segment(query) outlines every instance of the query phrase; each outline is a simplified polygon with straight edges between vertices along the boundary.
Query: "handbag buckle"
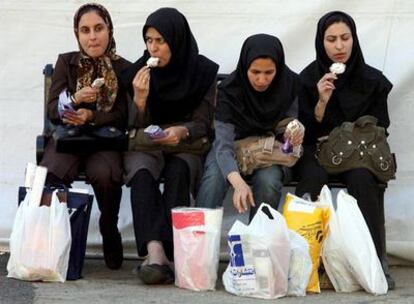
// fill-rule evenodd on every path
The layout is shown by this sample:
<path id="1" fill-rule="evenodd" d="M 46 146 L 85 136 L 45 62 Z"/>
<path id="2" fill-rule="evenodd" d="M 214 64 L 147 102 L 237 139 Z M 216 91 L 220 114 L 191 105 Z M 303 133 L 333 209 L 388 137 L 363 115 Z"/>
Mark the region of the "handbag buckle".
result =
<path id="1" fill-rule="evenodd" d="M 263 153 L 272 154 L 273 150 L 274 142 L 275 142 L 275 138 L 276 137 L 273 136 L 265 138 L 264 144 L 262 150 Z"/>
<path id="2" fill-rule="evenodd" d="M 388 161 L 385 161 L 380 163 L 380 168 L 382 171 L 386 171 L 388 170 L 390 166 Z"/>
<path id="3" fill-rule="evenodd" d="M 341 164 L 343 159 L 341 159 L 343 158 L 337 155 L 334 155 L 332 158 L 331 162 L 335 165 L 339 165 Z"/>

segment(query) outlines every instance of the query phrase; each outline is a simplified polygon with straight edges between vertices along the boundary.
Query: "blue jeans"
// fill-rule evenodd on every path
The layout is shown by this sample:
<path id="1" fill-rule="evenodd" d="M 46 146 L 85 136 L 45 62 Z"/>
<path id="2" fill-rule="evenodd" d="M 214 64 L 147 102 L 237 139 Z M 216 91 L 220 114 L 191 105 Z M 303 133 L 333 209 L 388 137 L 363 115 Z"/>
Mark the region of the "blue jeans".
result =
<path id="1" fill-rule="evenodd" d="M 251 186 L 256 207 L 252 207 L 250 214 L 250 218 L 252 218 L 260 204 L 263 202 L 270 204 L 275 209 L 277 209 L 280 200 L 282 187 L 289 174 L 289 168 L 284 167 L 277 165 L 272 165 L 274 166 L 257 169 L 250 175 L 244 178 Z M 196 206 L 199 207 L 215 208 L 223 205 L 223 201 L 230 185 L 226 178 L 224 178 L 216 161 L 211 161 L 205 169 L 201 182 L 201 185 L 196 200 Z"/>

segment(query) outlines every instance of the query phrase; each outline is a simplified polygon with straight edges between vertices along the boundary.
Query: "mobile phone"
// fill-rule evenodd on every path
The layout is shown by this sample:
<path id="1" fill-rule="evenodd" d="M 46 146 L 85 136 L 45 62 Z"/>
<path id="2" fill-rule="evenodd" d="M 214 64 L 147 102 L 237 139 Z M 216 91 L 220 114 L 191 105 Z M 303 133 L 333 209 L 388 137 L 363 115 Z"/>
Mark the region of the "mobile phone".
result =
<path id="1" fill-rule="evenodd" d="M 166 132 L 164 132 L 162 128 L 161 128 L 157 125 L 151 125 L 144 129 L 144 132 L 149 138 L 153 139 L 157 139 L 165 137 L 167 135 Z"/>

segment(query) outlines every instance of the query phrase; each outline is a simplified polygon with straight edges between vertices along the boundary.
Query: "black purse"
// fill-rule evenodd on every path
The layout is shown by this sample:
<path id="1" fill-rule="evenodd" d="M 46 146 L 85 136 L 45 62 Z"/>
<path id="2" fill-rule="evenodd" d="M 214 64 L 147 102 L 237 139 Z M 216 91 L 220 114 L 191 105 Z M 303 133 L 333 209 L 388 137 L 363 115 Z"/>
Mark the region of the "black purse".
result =
<path id="1" fill-rule="evenodd" d="M 90 126 L 74 127 L 72 126 L 58 125 L 53 132 L 52 135 L 56 145 L 56 151 L 62 153 L 87 153 L 99 151 L 125 151 L 128 146 L 128 138 L 125 132 L 122 132 L 117 128 L 110 126 L 105 126 L 98 128 Z"/>
<path id="2" fill-rule="evenodd" d="M 377 118 L 368 115 L 361 117 L 354 122 L 345 122 L 340 126 L 333 129 L 326 140 L 319 143 L 316 156 L 320 164 L 328 173 L 333 175 L 348 171 L 352 169 L 361 168 L 365 168 L 369 170 L 376 176 L 378 180 L 385 183 L 392 179 L 395 179 L 396 165 L 394 154 L 391 153 L 384 128 L 377 125 Z"/>

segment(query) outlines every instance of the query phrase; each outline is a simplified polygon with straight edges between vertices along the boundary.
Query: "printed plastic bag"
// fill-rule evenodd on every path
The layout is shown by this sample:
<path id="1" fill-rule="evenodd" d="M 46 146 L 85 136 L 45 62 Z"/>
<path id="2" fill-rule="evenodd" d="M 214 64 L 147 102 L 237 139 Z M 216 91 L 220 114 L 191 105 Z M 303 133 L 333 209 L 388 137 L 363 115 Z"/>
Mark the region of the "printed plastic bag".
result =
<path id="1" fill-rule="evenodd" d="M 351 271 L 351 266 L 348 261 L 348 257 L 344 254 L 343 247 L 346 242 L 350 240 L 345 237 L 343 237 L 341 228 L 340 228 L 336 212 L 333 206 L 331 193 L 326 184 L 322 189 L 320 197 L 320 201 L 329 206 L 330 211 L 330 215 L 328 227 L 328 235 L 323 245 L 321 255 L 325 270 L 332 284 L 337 292 L 353 292 L 361 289 L 361 287 L 354 277 Z"/>
<path id="2" fill-rule="evenodd" d="M 288 277 L 290 258 L 290 241 L 287 227 L 283 216 L 269 205 L 263 203 L 248 226 L 237 220 L 233 225 L 228 234 L 228 244 L 230 248 L 230 262 L 222 278 L 225 289 L 230 293 L 237 295 L 257 298 L 272 299 L 278 298 L 286 295 L 288 288 Z"/>
<path id="3" fill-rule="evenodd" d="M 31 281 L 55 281 L 64 282 L 67 274 L 69 255 L 71 244 L 71 237 L 69 217 L 67 210 L 67 204 L 59 202 L 57 195 L 57 190 L 53 192 L 50 207 L 44 206 L 35 206 L 30 204 L 31 196 L 31 191 L 29 190 L 25 198 L 19 207 L 16 215 L 10 238 L 10 258 L 7 265 L 8 277 Z"/>
<path id="4" fill-rule="evenodd" d="M 339 226 L 341 230 L 344 239 L 342 251 L 347 258 L 350 266 L 350 270 L 360 285 L 368 292 L 377 295 L 386 294 L 388 290 L 388 285 L 371 236 L 362 214 L 358 206 L 356 199 L 342 190 L 338 192 L 337 201 L 337 208 L 336 212 Z"/>
<path id="5" fill-rule="evenodd" d="M 172 213 L 174 248 L 175 282 L 176 286 L 197 291 L 204 290 L 214 290 L 217 278 L 217 274 L 219 261 L 221 226 L 223 214 L 223 208 L 212 209 L 206 208 L 173 208 Z"/>
<path id="6" fill-rule="evenodd" d="M 309 245 L 309 251 L 312 261 L 313 268 L 307 289 L 307 291 L 312 292 L 319 293 L 320 291 L 318 270 L 320 262 L 320 252 L 322 243 L 326 234 L 326 228 L 329 217 L 329 209 L 318 203 L 307 201 L 290 193 L 287 193 L 283 210 L 284 217 L 289 228 L 298 233 L 306 239 Z"/>
<path id="7" fill-rule="evenodd" d="M 289 233 L 291 245 L 291 252 L 289 272 L 288 281 L 288 296 L 306 296 L 306 291 L 312 271 L 312 261 L 309 252 L 309 245 L 303 237 L 297 233 L 289 229 Z"/>

